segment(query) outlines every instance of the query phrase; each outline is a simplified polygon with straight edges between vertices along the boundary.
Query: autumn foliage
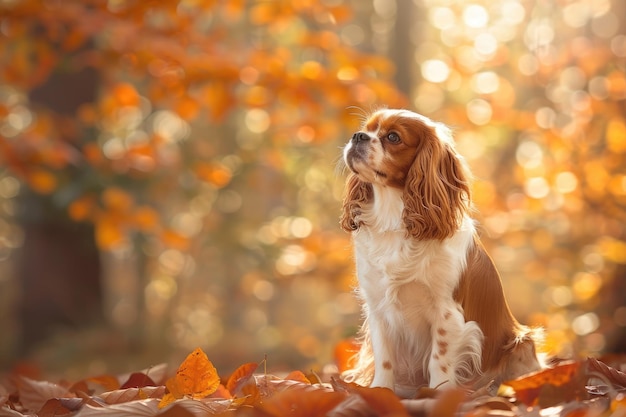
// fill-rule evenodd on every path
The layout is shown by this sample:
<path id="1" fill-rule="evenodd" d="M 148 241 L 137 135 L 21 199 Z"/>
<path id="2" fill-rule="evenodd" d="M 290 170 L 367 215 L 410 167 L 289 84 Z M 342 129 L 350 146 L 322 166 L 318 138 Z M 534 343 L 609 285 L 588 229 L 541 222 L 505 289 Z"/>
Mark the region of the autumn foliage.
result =
<path id="1" fill-rule="evenodd" d="M 626 412 L 626 404 L 623 393 L 626 382 L 625 374 L 594 359 L 556 364 L 551 368 L 505 383 L 496 394 L 492 386 L 473 392 L 458 390 L 419 390 L 414 398 L 401 399 L 388 389 L 362 387 L 333 376 L 324 384 L 315 373 L 307 376 L 298 370 L 279 377 L 259 371 L 259 364 L 249 363 L 241 366 L 225 379 L 221 378 L 203 350 L 197 347 L 180 365 L 174 376 L 167 378 L 166 367 L 160 366 L 123 376 L 103 375 L 84 379 L 75 383 L 38 381 L 16 373 L 7 376 L 0 386 L 0 416 L 25 416 L 34 413 L 41 417 L 64 416 L 231 416 L 329 416 L 333 417 L 366 416 L 396 417 L 422 415 L 437 417 L 502 415 L 517 416 L 545 415 L 570 417 L 592 413 L 618 416 Z"/>
<path id="2" fill-rule="evenodd" d="M 0 42 L 4 52 L 0 60 L 0 83 L 12 86 L 5 98 L 0 97 L 0 118 L 6 127 L 0 135 L 0 162 L 33 190 L 45 195 L 64 194 L 60 202 L 72 220 L 94 222 L 97 230 L 97 242 L 103 250 L 127 245 L 134 234 L 142 233 L 176 249 L 188 248 L 188 236 L 167 225 L 169 219 L 158 196 L 172 190 L 181 174 L 197 184 L 219 190 L 229 184 L 233 176 L 232 169 L 217 160 L 219 145 L 206 145 L 205 133 L 190 132 L 190 123 L 210 131 L 247 111 L 252 133 L 271 133 L 269 139 L 279 142 L 307 143 L 334 140 L 341 126 L 350 123 L 347 106 L 371 106 L 377 103 L 399 104 L 404 100 L 389 82 L 394 67 L 384 58 L 359 52 L 345 44 L 331 29 L 348 21 L 352 13 L 346 5 L 326 5 L 316 2 L 256 2 L 251 6 L 242 1 L 115 3 L 96 1 L 67 1 L 42 3 L 37 0 L 26 0 L 0 5 L 4 30 Z M 58 74 L 76 76 L 86 70 L 98 71 L 100 94 L 92 101 L 84 101 L 71 115 L 30 102 L 25 97 L 47 83 L 59 83 Z M 267 35 L 264 41 L 249 38 L 248 25 Z M 297 22 L 299 30 L 284 36 L 279 35 Z M 81 179 L 71 174 L 77 168 L 83 171 Z"/>

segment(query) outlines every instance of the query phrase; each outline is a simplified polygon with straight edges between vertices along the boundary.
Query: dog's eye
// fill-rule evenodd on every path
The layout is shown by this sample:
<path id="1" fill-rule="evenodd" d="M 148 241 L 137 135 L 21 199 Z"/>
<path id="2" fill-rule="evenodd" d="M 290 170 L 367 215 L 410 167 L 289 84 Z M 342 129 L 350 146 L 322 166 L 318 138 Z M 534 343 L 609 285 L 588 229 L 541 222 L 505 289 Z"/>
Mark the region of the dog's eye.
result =
<path id="1" fill-rule="evenodd" d="M 399 135 L 397 133 L 393 132 L 392 132 L 387 135 L 387 140 L 391 143 L 400 143 L 401 139 Z"/>

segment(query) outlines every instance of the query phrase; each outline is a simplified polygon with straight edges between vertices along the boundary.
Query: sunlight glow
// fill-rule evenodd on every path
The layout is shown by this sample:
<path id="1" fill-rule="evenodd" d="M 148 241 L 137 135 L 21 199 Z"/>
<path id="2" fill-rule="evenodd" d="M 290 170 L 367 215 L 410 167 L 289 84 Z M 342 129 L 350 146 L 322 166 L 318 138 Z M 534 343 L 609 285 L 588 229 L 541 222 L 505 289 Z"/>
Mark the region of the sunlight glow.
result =
<path id="1" fill-rule="evenodd" d="M 578 180 L 574 173 L 568 171 L 562 172 L 557 175 L 555 181 L 555 187 L 557 191 L 563 194 L 568 193 L 575 191 L 578 185 Z"/>
<path id="2" fill-rule="evenodd" d="M 598 316 L 594 313 L 586 313 L 575 318 L 572 322 L 572 330 L 578 335 L 585 335 L 591 333 L 596 330 L 599 326 L 599 320 Z"/>
<path id="3" fill-rule="evenodd" d="M 450 69 L 448 65 L 444 61 L 436 59 L 432 59 L 423 62 L 421 66 L 421 71 L 424 78 L 429 81 L 435 83 L 440 83 L 446 80 L 450 74 Z"/>
<path id="4" fill-rule="evenodd" d="M 463 12 L 463 20 L 465 24 L 469 27 L 474 28 L 482 28 L 486 26 L 489 21 L 489 15 L 486 9 L 482 5 L 471 4 L 466 7 Z"/>
<path id="5" fill-rule="evenodd" d="M 269 128 L 271 123 L 269 115 L 265 110 L 256 108 L 248 111 L 245 116 L 245 124 L 248 129 L 249 130 L 254 133 L 262 133 L 266 132 Z"/>
<path id="6" fill-rule="evenodd" d="M 539 62 L 535 56 L 531 54 L 523 54 L 518 60 L 518 67 L 520 71 L 523 75 L 530 76 L 534 75 L 539 69 Z"/>
<path id="7" fill-rule="evenodd" d="M 602 285 L 602 279 L 598 275 L 584 272 L 579 272 L 581 273 L 576 274 L 573 281 L 573 286 L 574 293 L 579 300 L 587 300 L 591 298 L 597 294 Z"/>
<path id="8" fill-rule="evenodd" d="M 163 139 L 169 142 L 179 142 L 187 138 L 191 129 L 188 123 L 183 120 L 174 112 L 166 110 L 162 110 L 154 113 L 152 117 L 152 125 L 153 131 Z"/>
<path id="9" fill-rule="evenodd" d="M 485 71 L 474 75 L 472 78 L 472 85 L 474 91 L 480 94 L 489 94 L 493 93 L 497 91 L 499 87 L 499 77 L 495 72 L 491 71 Z"/>
<path id="10" fill-rule="evenodd" d="M 498 41 L 493 34 L 489 33 L 483 33 L 475 37 L 474 44 L 474 48 L 479 54 L 484 56 L 484 58 L 490 58 L 497 51 L 498 45 Z"/>
<path id="11" fill-rule="evenodd" d="M 527 195 L 532 198 L 539 199 L 546 197 L 549 193 L 550 189 L 549 185 L 546 179 L 542 177 L 534 177 L 529 179 L 524 183 L 524 188 Z"/>
<path id="12" fill-rule="evenodd" d="M 272 299 L 275 293 L 274 286 L 272 283 L 266 280 L 258 280 L 253 286 L 252 291 L 255 297 L 262 301 L 268 301 Z"/>
<path id="13" fill-rule="evenodd" d="M 441 30 L 446 30 L 452 28 L 456 23 L 456 17 L 454 13 L 450 8 L 446 7 L 435 7 L 429 10 L 429 20 L 432 25 L 437 28 Z"/>
<path id="14" fill-rule="evenodd" d="M 469 102 L 466 107 L 467 115 L 470 121 L 476 125 L 480 126 L 485 125 L 491 121 L 492 115 L 492 109 L 490 104 L 486 100 L 480 99 L 474 99 Z"/>
<path id="15" fill-rule="evenodd" d="M 509 1 L 505 1 L 501 6 L 501 14 L 503 21 L 510 25 L 516 25 L 521 23 L 525 20 L 526 12 L 524 6 L 520 4 L 518 0 L 511 0 Z"/>
<path id="16" fill-rule="evenodd" d="M 541 147 L 535 142 L 530 140 L 526 140 L 519 144 L 516 153 L 516 159 L 519 165 L 527 169 L 536 167 L 542 164 L 543 156 L 543 151 Z"/>

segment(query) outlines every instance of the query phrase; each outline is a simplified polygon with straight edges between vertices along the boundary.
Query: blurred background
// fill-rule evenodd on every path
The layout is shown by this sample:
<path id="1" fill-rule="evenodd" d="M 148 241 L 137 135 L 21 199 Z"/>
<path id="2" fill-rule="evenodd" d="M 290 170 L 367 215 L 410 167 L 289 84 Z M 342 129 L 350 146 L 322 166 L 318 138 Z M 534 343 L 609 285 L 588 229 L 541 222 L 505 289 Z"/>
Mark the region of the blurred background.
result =
<path id="1" fill-rule="evenodd" d="M 289 0 L 0 0 L 0 369 L 9 369 L 25 361 L 66 376 L 129 371 L 163 362 L 175 363 L 196 347 L 203 347 L 222 375 L 242 364 L 267 358 L 268 369 L 321 369 L 332 362 L 335 345 L 356 332 L 361 314 L 351 291 L 355 285 L 349 236 L 338 228 L 344 173 L 339 163 L 341 147 L 358 127 L 362 113 L 381 106 L 409 108 L 450 125 L 476 177 L 473 190 L 482 237 L 501 272 L 511 308 L 521 321 L 546 328 L 546 349 L 559 356 L 579 356 L 626 351 L 626 3 L 621 0 L 333 0 L 311 1 Z"/>

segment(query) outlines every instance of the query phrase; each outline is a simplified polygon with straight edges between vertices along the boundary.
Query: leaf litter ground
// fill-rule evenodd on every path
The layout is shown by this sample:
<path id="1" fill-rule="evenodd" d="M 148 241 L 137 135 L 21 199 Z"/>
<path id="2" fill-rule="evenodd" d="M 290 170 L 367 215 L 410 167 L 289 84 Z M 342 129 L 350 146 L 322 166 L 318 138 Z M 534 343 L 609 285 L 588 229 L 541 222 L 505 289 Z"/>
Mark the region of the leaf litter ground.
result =
<path id="1" fill-rule="evenodd" d="M 612 366 L 593 358 L 556 363 L 548 369 L 508 382 L 498 387 L 490 385 L 476 391 L 420 389 L 413 399 L 401 399 L 388 389 L 363 387 L 330 375 L 325 383 L 316 375 L 306 375 L 298 370 L 281 377 L 258 371 L 260 363 L 243 364 L 227 378 L 223 380 L 205 353 L 199 348 L 189 354 L 171 377 L 166 366 L 162 365 L 120 377 L 109 375 L 92 376 L 73 383 L 33 380 L 16 372 L 3 376 L 0 382 L 0 416 L 77 417 L 106 416 L 184 417 L 229 416 L 273 417 L 296 416 L 364 417 L 375 416 L 396 417 L 419 416 L 453 417 L 510 416 L 559 416 L 570 417 L 597 416 L 626 417 L 626 374 L 616 369 L 626 362 L 623 357 L 607 360 Z"/>

